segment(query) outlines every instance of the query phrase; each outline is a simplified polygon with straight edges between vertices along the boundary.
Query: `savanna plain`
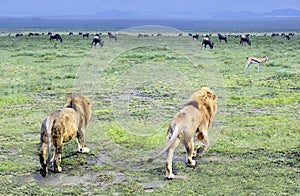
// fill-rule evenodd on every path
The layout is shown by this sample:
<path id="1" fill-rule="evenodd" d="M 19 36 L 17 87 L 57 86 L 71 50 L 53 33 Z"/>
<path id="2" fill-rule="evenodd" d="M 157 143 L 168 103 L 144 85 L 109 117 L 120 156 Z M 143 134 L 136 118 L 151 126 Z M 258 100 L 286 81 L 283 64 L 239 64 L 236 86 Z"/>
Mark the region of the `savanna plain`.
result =
<path id="1" fill-rule="evenodd" d="M 202 36 L 199 40 L 192 39 L 187 33 L 197 33 L 192 31 L 184 32 L 169 28 L 157 27 L 143 27 L 122 30 L 117 32 L 117 40 L 109 40 L 106 31 L 102 31 L 103 47 L 91 47 L 92 36 L 84 38 L 74 31 L 74 35 L 68 35 L 69 31 L 59 31 L 64 42 L 49 41 L 48 29 L 32 29 L 36 32 L 45 32 L 45 35 L 28 37 L 29 29 L 22 30 L 24 37 L 7 36 L 8 32 L 2 31 L 0 38 L 0 160 L 0 195 L 198 195 L 298 195 L 300 191 L 300 104 L 300 35 L 297 31 L 289 40 L 281 36 L 272 37 L 270 32 L 250 32 L 250 37 L 252 42 L 251 46 L 239 44 L 240 39 L 232 35 L 249 32 L 221 32 L 228 34 L 228 43 L 220 43 L 217 37 L 217 32 L 197 32 L 201 35 L 210 34 L 215 44 L 213 49 L 201 49 Z M 184 104 L 189 95 L 202 86 L 208 86 L 214 90 L 218 97 L 218 110 L 210 134 L 211 145 L 205 154 L 195 158 L 197 165 L 194 169 L 185 165 L 185 149 L 181 144 L 175 151 L 173 167 L 179 177 L 170 181 L 165 179 L 165 156 L 160 157 L 150 164 L 145 161 L 161 150 L 165 144 L 165 136 L 171 119 Z M 92 150 L 86 154 L 78 153 L 75 139 L 63 146 L 62 161 L 62 173 L 55 173 L 50 169 L 49 175 L 44 178 L 39 174 L 39 142 L 41 122 L 45 115 L 49 112 L 63 107 L 68 93 L 79 92 L 90 98 L 92 102 L 92 117 L 86 131 L 86 145 Z M 269 54 L 270 60 L 262 65 L 259 73 L 255 64 L 244 70 L 247 56 L 263 57 Z M 90 34 L 102 32 L 94 30 Z M 148 35 L 139 38 L 138 34 Z"/>

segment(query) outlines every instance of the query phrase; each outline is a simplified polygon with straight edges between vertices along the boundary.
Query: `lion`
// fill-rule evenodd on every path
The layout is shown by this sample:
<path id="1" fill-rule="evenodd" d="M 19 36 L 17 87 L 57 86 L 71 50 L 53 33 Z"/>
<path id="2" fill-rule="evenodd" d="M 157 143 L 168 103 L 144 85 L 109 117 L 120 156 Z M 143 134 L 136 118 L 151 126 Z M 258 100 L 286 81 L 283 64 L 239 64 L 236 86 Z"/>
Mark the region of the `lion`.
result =
<path id="1" fill-rule="evenodd" d="M 194 92 L 190 97 L 188 101 L 184 106 L 174 117 L 168 129 L 166 139 L 166 145 L 162 151 L 152 158 L 147 161 L 151 162 L 160 156 L 165 152 L 167 156 L 166 163 L 166 178 L 171 179 L 176 178 L 172 171 L 172 162 L 174 151 L 181 141 L 184 145 L 186 149 L 187 153 L 187 165 L 193 167 L 196 165 L 196 161 L 192 159 L 195 156 L 204 153 L 207 149 L 209 145 L 208 132 L 211 127 L 215 114 L 217 110 L 217 96 L 210 88 L 206 87 L 202 87 L 202 88 Z M 197 148 L 196 153 L 194 151 L 194 144 L 193 140 L 196 133 L 198 138 L 203 144 Z"/>
<path id="2" fill-rule="evenodd" d="M 43 177 L 47 176 L 48 170 L 46 159 L 47 149 L 48 151 L 48 161 L 53 162 L 54 172 L 60 173 L 63 169 L 58 165 L 61 161 L 62 147 L 63 143 L 68 142 L 76 135 L 76 140 L 78 144 L 78 151 L 83 153 L 87 153 L 91 150 L 85 146 L 85 130 L 90 119 L 91 115 L 91 104 L 90 100 L 86 97 L 80 94 L 72 94 L 68 96 L 66 103 L 62 109 L 51 112 L 43 119 L 40 134 L 40 151 L 39 155 L 40 159 L 40 172 Z M 51 144 L 55 147 L 53 157 L 50 161 Z"/>

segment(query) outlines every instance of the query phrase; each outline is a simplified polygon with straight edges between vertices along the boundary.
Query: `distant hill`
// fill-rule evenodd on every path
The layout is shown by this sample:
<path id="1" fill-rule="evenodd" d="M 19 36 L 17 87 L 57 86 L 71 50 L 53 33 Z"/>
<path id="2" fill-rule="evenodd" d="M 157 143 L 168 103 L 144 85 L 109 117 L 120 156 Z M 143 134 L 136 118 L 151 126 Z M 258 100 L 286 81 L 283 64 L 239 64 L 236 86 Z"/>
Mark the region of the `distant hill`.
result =
<path id="1" fill-rule="evenodd" d="M 271 19 L 278 18 L 276 19 L 283 18 L 296 19 L 300 19 L 300 11 L 295 9 L 279 9 L 269 12 L 257 13 L 250 11 L 242 11 L 236 12 L 226 11 L 218 12 L 214 12 L 210 14 L 206 17 L 201 17 L 194 14 L 189 14 L 191 15 L 185 14 L 184 18 L 182 15 L 169 15 L 166 13 L 162 13 L 162 15 L 146 15 L 142 13 L 130 12 L 126 11 L 114 10 L 107 10 L 99 13 L 93 18 L 104 19 L 132 19 L 136 20 L 155 19 L 207 19 L 230 20 L 253 19 Z"/>
<path id="2" fill-rule="evenodd" d="M 261 17 L 300 17 L 300 11 L 295 9 L 280 9 L 276 10 L 273 10 L 273 11 L 260 14 Z"/>
<path id="3" fill-rule="evenodd" d="M 249 11 L 231 12 L 227 11 L 219 12 L 212 12 L 209 18 L 211 19 L 226 20 L 232 20 L 251 19 L 277 19 L 283 18 L 285 19 L 289 18 L 290 19 L 296 19 L 300 20 L 300 11 L 295 9 L 278 9 L 270 12 L 260 13 L 260 14 L 253 12 Z"/>

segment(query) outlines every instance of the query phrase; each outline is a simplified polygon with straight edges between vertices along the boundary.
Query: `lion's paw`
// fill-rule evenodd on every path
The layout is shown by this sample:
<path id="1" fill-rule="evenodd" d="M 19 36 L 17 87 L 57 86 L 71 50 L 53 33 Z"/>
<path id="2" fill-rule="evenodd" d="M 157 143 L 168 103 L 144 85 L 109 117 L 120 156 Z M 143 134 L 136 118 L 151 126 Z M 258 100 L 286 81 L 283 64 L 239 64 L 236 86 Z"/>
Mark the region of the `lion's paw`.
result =
<path id="1" fill-rule="evenodd" d="M 166 178 L 167 180 L 171 180 L 175 178 L 175 176 L 172 172 L 169 176 L 167 174 Z"/>
<path id="2" fill-rule="evenodd" d="M 90 151 L 90 149 L 86 147 L 85 147 L 80 151 L 83 153 L 89 153 Z"/>
<path id="3" fill-rule="evenodd" d="M 44 178 L 48 173 L 48 168 L 47 167 L 46 168 L 42 168 L 40 169 L 40 173 Z"/>
<path id="4" fill-rule="evenodd" d="M 58 166 L 56 171 L 54 172 L 61 173 L 62 169 L 60 166 Z"/>
<path id="5" fill-rule="evenodd" d="M 195 167 L 197 163 L 195 160 L 190 160 L 192 161 L 187 161 L 186 165 L 189 167 Z"/>

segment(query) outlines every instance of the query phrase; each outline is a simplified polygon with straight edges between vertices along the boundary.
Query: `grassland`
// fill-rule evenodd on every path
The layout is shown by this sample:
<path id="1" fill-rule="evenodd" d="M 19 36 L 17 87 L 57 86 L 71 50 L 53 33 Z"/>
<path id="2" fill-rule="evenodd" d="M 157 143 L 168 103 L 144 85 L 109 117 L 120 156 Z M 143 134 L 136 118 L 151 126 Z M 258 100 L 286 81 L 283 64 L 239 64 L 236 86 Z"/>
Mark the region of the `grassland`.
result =
<path id="1" fill-rule="evenodd" d="M 300 39 L 298 33 L 288 41 L 282 37 L 264 36 L 262 32 L 252 32 L 252 46 L 239 46 L 239 39 L 230 36 L 227 44 L 218 42 L 214 32 L 212 38 L 215 43 L 215 49 L 201 50 L 200 42 L 192 39 L 184 32 L 184 37 L 177 37 L 178 31 L 173 29 L 161 27 L 142 27 L 120 31 L 116 42 L 104 36 L 104 48 L 90 48 L 91 39 L 84 39 L 77 35 L 69 36 L 63 31 L 63 42 L 49 42 L 48 36 L 44 35 L 36 37 L 9 37 L 3 34 L 0 37 L 0 73 L 1 77 L 0 110 L 0 193 L 4 195 L 114 195 L 297 195 L 300 191 L 300 123 L 299 118 L 300 84 L 299 61 Z M 196 158 L 198 165 L 194 169 L 185 166 L 185 152 L 182 146 L 177 149 L 174 159 L 174 168 L 183 179 L 164 181 L 164 156 L 149 164 L 144 163 L 148 158 L 159 151 L 164 145 L 168 124 L 175 113 L 179 110 L 190 93 L 204 85 L 209 85 L 219 96 L 219 109 L 210 136 L 212 145 L 204 156 Z M 88 154 L 80 154 L 76 152 L 76 144 L 74 140 L 64 145 L 62 159 L 62 174 L 51 173 L 45 179 L 39 175 L 39 132 L 41 119 L 50 111 L 61 108 L 65 101 L 66 94 L 71 92 L 82 92 L 93 101 L 93 116 L 87 131 L 87 145 L 92 151 Z M 244 71 L 247 56 L 262 56 L 270 54 L 270 61 L 264 64 L 259 73 L 255 65 Z M 149 34 L 149 37 L 137 38 L 138 33 Z M 152 33 L 161 33 L 163 36 L 151 36 Z"/>

